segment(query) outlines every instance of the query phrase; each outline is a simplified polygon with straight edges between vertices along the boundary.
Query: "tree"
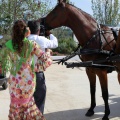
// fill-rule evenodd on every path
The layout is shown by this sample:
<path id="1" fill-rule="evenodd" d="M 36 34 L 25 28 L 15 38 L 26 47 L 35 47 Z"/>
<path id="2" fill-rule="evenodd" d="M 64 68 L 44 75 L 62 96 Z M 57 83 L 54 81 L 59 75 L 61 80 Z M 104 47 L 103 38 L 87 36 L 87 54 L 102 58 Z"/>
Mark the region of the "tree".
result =
<path id="1" fill-rule="evenodd" d="M 59 40 L 67 38 L 72 38 L 73 37 L 73 33 L 71 29 L 67 27 L 63 27 L 65 26 L 61 27 L 60 27 L 52 30 L 52 32 Z"/>
<path id="2" fill-rule="evenodd" d="M 50 6 L 51 3 L 50 0 L 45 0 L 47 1 L 41 0 L 11 0 L 13 1 L 9 0 L 0 0 L 0 24 L 1 28 L 0 30 L 0 34 L 6 34 L 10 33 L 11 27 L 13 25 L 14 21 L 16 21 L 18 19 L 24 19 L 26 20 L 37 19 L 41 17 L 47 13 L 51 9 Z"/>
<path id="3" fill-rule="evenodd" d="M 92 4 L 93 15 L 94 17 L 98 22 L 99 23 L 109 25 L 115 26 L 119 23 L 120 17 L 120 12 L 119 14 L 120 6 L 119 0 L 91 0 Z"/>

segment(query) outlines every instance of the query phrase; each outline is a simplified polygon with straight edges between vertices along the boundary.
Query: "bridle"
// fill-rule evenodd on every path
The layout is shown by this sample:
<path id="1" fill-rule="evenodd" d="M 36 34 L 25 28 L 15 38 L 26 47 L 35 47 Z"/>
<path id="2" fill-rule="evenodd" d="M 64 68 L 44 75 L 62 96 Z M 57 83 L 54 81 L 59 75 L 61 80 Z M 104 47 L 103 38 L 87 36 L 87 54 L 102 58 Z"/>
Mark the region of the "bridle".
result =
<path id="1" fill-rule="evenodd" d="M 44 16 L 43 18 L 39 19 L 41 20 L 40 25 L 41 27 L 41 25 L 44 26 L 45 30 L 50 30 L 54 28 L 50 26 L 46 23 L 45 18 Z"/>

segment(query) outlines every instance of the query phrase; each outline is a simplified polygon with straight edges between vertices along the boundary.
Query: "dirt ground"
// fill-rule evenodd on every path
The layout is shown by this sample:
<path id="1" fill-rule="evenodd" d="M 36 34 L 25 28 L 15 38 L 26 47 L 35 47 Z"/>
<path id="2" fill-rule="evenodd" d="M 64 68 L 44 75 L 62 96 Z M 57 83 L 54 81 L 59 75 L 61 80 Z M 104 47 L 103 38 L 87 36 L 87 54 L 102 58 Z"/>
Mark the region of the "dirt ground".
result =
<path id="1" fill-rule="evenodd" d="M 64 65 L 53 64 L 52 66 L 48 68 L 45 72 L 47 89 L 47 94 L 44 114 L 47 120 L 101 120 L 103 116 L 104 112 L 104 105 L 101 93 L 101 90 L 99 81 L 97 78 L 96 95 L 96 101 L 97 105 L 95 109 L 95 113 L 94 116 L 90 117 L 91 118 L 84 116 L 87 111 L 90 105 L 90 99 L 89 82 L 85 72 L 85 68 L 73 68 L 75 69 L 68 68 Z M 117 76 L 116 72 L 112 72 L 114 73 L 108 74 L 109 99 L 109 103 L 111 112 L 110 117 L 109 115 L 110 120 L 120 120 L 120 86 L 117 80 Z M 0 120 L 8 120 L 7 115 L 8 117 L 10 99 L 9 98 L 9 94 L 8 89 L 6 90 L 2 90 L 4 89 L 0 88 Z"/>

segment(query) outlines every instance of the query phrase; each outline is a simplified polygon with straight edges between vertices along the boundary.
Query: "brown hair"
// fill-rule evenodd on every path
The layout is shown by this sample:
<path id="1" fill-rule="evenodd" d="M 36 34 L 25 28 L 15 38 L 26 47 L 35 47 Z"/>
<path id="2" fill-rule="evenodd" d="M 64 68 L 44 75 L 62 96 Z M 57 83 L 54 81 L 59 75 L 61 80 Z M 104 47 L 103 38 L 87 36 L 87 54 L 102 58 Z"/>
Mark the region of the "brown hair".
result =
<path id="1" fill-rule="evenodd" d="M 15 50 L 19 53 L 21 53 L 23 45 L 24 45 L 24 42 L 23 41 L 25 37 L 26 27 L 27 27 L 26 23 L 22 20 L 17 20 L 14 24 L 12 30 L 12 42 L 14 50 Z"/>

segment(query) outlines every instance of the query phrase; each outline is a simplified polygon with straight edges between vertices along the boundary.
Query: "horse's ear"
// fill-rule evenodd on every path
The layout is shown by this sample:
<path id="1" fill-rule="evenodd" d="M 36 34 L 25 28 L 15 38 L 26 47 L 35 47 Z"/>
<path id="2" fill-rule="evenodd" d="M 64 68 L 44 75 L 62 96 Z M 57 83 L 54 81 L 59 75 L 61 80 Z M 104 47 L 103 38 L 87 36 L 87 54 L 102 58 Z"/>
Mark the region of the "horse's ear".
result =
<path id="1" fill-rule="evenodd" d="M 66 4 L 66 0 L 58 0 L 58 3 L 65 2 Z"/>
<path id="2" fill-rule="evenodd" d="M 58 3 L 60 3 L 64 0 L 58 0 Z"/>
<path id="3" fill-rule="evenodd" d="M 62 1 L 66 3 L 66 0 L 64 0 Z"/>

